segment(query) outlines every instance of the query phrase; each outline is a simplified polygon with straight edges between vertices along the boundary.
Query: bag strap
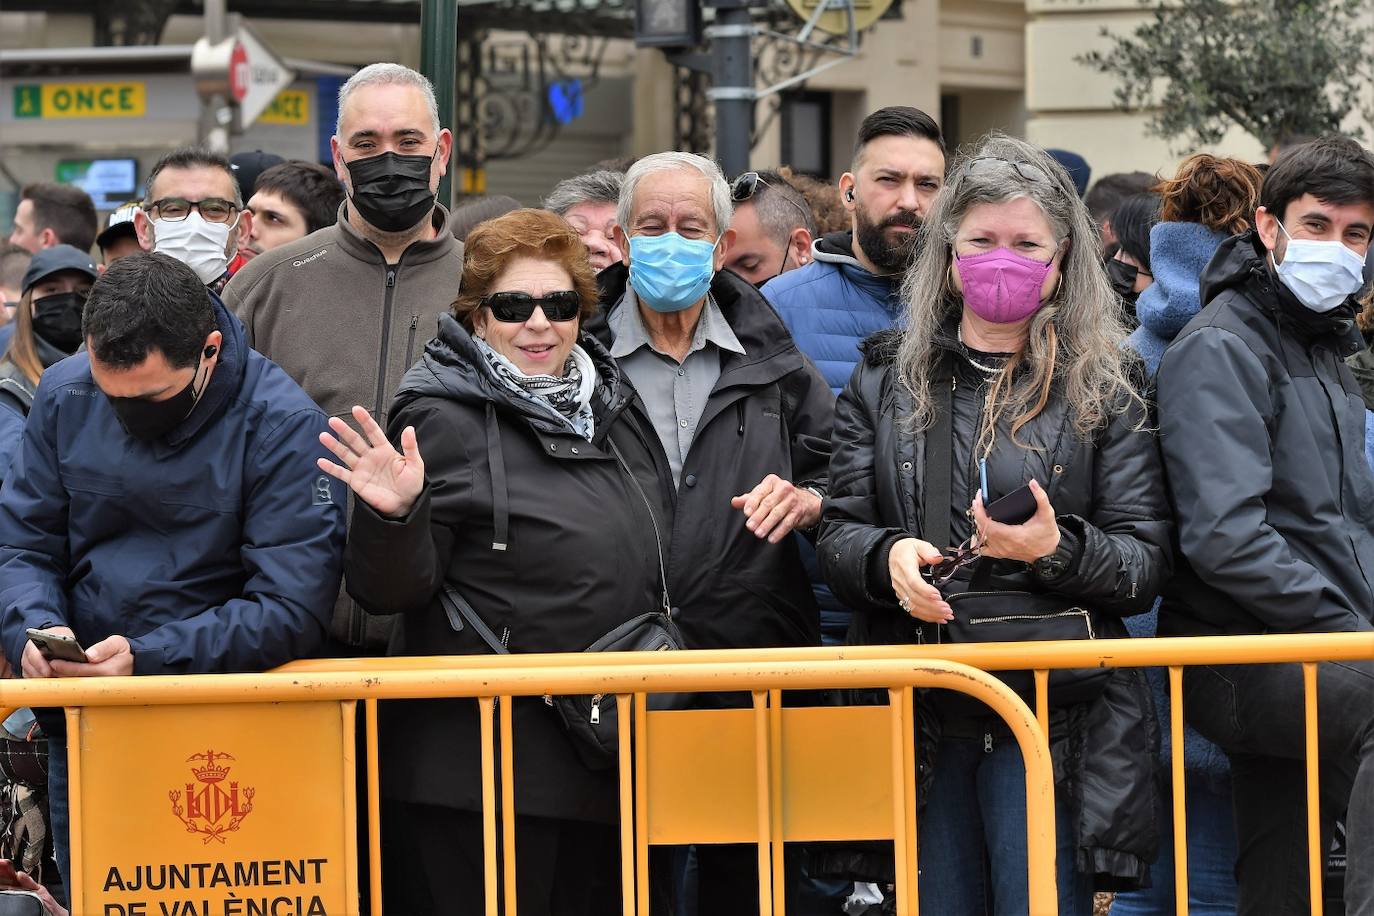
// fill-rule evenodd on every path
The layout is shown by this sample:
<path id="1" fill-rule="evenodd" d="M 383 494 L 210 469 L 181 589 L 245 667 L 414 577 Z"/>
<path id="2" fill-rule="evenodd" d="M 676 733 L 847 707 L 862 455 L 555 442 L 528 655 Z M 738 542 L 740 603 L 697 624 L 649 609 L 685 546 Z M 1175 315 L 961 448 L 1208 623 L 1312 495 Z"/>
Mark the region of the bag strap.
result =
<path id="1" fill-rule="evenodd" d="M 613 454 L 622 472 L 628 479 L 644 504 L 649 516 L 655 537 L 658 563 L 660 571 L 662 613 L 671 619 L 671 603 L 669 595 L 663 551 L 663 544 L 655 514 L 646 493 L 632 472 L 615 442 L 608 433 L 605 440 Z"/>
<path id="2" fill-rule="evenodd" d="M 953 453 L 952 406 L 955 378 L 950 358 L 946 353 L 941 361 L 934 378 L 935 412 L 934 423 L 925 436 L 925 466 L 923 478 L 924 510 L 921 529 L 922 538 L 944 552 L 951 546 L 952 460 Z"/>
<path id="3" fill-rule="evenodd" d="M 456 633 L 464 628 L 464 620 L 497 655 L 510 655 L 509 650 L 479 616 L 466 599 L 452 586 L 445 584 L 440 593 L 440 601 L 448 617 L 451 626 Z"/>

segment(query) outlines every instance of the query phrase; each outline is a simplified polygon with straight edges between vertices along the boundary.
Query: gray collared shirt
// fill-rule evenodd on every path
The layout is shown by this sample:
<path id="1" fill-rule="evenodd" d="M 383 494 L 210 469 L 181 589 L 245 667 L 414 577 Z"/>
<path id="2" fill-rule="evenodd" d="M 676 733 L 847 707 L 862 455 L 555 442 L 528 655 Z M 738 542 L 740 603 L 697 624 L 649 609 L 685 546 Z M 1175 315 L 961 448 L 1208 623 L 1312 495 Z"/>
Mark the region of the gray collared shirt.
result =
<path id="1" fill-rule="evenodd" d="M 710 295 L 697 323 L 689 353 L 681 363 L 653 345 L 640 313 L 639 303 L 632 289 L 627 289 L 621 301 L 607 318 L 613 339 L 611 353 L 641 397 L 666 454 L 676 486 L 710 394 L 719 378 L 722 352 L 746 353 L 719 308 Z"/>

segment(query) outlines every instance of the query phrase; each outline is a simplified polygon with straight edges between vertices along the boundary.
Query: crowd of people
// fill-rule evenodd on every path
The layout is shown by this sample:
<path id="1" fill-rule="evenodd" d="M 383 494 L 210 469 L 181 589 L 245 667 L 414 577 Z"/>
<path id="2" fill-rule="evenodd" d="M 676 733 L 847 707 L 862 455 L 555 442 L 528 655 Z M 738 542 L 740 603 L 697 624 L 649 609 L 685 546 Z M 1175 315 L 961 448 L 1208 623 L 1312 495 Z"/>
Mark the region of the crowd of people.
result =
<path id="1" fill-rule="evenodd" d="M 849 168 L 834 183 L 772 169 L 727 178 L 712 159 L 676 150 L 605 164 L 560 182 L 538 209 L 491 198 L 450 211 L 435 198 L 453 146 L 425 77 L 397 64 L 371 64 L 341 86 L 332 166 L 177 149 L 150 170 L 145 196 L 98 225 L 89 197 L 64 185 L 25 187 L 0 270 L 6 324 L 0 368 L 0 641 L 14 677 L 256 672 L 305 657 L 570 652 L 651 644 L 691 649 L 1374 631 L 1374 154 L 1346 137 L 1296 138 L 1264 165 L 1199 152 L 1168 175 L 1091 175 L 1083 158 L 995 133 L 953 153 L 933 118 L 911 107 L 883 108 L 862 121 Z M 1302 668 L 1294 664 L 1186 668 L 1184 747 L 1168 743 L 1169 700 L 1157 672 L 1107 668 L 1053 673 L 1049 690 L 1060 913 L 1089 916 L 1096 891 L 1114 891 L 1117 916 L 1175 912 L 1168 760 L 1184 755 L 1192 913 L 1308 912 Z M 985 707 L 955 693 L 929 692 L 918 704 L 920 909 L 933 914 L 1027 913 L 1025 767 L 1009 729 Z M 383 703 L 380 734 L 384 888 L 387 913 L 478 913 L 485 879 L 476 703 L 426 699 Z M 536 698 L 514 701 L 516 866 L 521 912 L 598 915 L 620 911 L 617 775 L 596 725 L 612 708 Z M 1340 820 L 1348 836 L 1347 913 L 1374 916 L 1374 660 L 1320 664 L 1321 832 L 1327 846 Z M 47 741 L 41 772 L 7 770 L 0 814 L 46 804 L 51 816 L 3 849 L 56 914 L 69 881 L 66 738 L 60 710 L 32 710 L 5 723 L 13 742 Z M 753 845 L 654 849 L 653 911 L 683 915 L 753 912 L 759 882 Z M 788 904 L 798 913 L 891 912 L 892 850 L 811 844 L 788 852 Z M 694 709 L 740 706 L 739 695 L 675 697 Z M 886 702 L 862 695 L 799 697 L 796 702 Z M 54 656 L 51 641 L 79 642 L 79 662 Z M 1029 673 L 1004 672 L 1006 683 L 1031 700 Z"/>

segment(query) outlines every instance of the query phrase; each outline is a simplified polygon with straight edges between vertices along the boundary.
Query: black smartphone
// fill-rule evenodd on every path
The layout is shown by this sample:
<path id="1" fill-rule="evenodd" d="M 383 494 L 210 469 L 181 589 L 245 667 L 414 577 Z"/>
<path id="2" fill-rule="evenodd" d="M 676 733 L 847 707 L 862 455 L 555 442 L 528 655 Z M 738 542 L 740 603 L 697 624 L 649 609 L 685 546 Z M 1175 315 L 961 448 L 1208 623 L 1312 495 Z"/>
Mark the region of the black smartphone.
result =
<path id="1" fill-rule="evenodd" d="M 1037 510 L 1037 503 L 1033 492 L 1028 483 L 985 506 L 986 514 L 994 521 L 1008 525 L 1021 525 L 1034 516 Z"/>
<path id="2" fill-rule="evenodd" d="M 88 659 L 77 639 L 31 628 L 26 631 L 29 639 L 38 649 L 45 659 L 87 663 Z"/>

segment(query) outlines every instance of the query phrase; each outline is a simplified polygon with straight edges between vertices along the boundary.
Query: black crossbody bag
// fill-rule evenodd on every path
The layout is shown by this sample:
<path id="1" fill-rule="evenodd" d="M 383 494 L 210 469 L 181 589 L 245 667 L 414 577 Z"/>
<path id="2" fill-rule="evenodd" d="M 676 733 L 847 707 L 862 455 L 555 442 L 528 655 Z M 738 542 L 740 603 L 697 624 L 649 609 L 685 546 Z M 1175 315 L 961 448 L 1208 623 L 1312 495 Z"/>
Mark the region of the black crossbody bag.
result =
<path id="1" fill-rule="evenodd" d="M 993 587 L 993 558 L 978 558 L 968 579 L 957 576 L 939 587 L 955 616 L 948 624 L 921 624 L 922 639 L 934 626 L 936 643 L 1016 642 L 1094 639 L 1103 634 L 1095 612 L 1062 595 L 1021 590 L 999 590 Z M 951 539 L 953 440 L 952 419 L 952 372 L 945 372 L 936 386 L 937 414 L 926 440 L 926 468 L 923 482 L 924 512 L 923 535 L 940 549 L 947 549 Z M 1096 698 L 1112 674 L 1109 668 L 1051 670 L 1049 677 L 1049 698 L 1051 707 L 1069 706 Z M 1032 671 L 994 671 L 995 675 L 1031 705 L 1036 698 Z"/>
<path id="2" fill-rule="evenodd" d="M 654 531 L 661 582 L 661 607 L 628 620 L 609 631 L 586 648 L 585 652 L 651 652 L 680 650 L 686 646 L 671 616 L 661 535 L 651 503 L 609 434 L 606 441 L 620 469 L 644 504 Z M 593 770 L 609 769 L 617 764 L 619 743 L 618 708 L 614 698 L 599 693 L 594 695 L 546 695 L 544 699 L 557 713 L 584 765 Z M 509 650 L 452 584 L 446 583 L 440 594 L 441 603 L 455 632 L 469 626 L 497 655 L 509 655 Z"/>

